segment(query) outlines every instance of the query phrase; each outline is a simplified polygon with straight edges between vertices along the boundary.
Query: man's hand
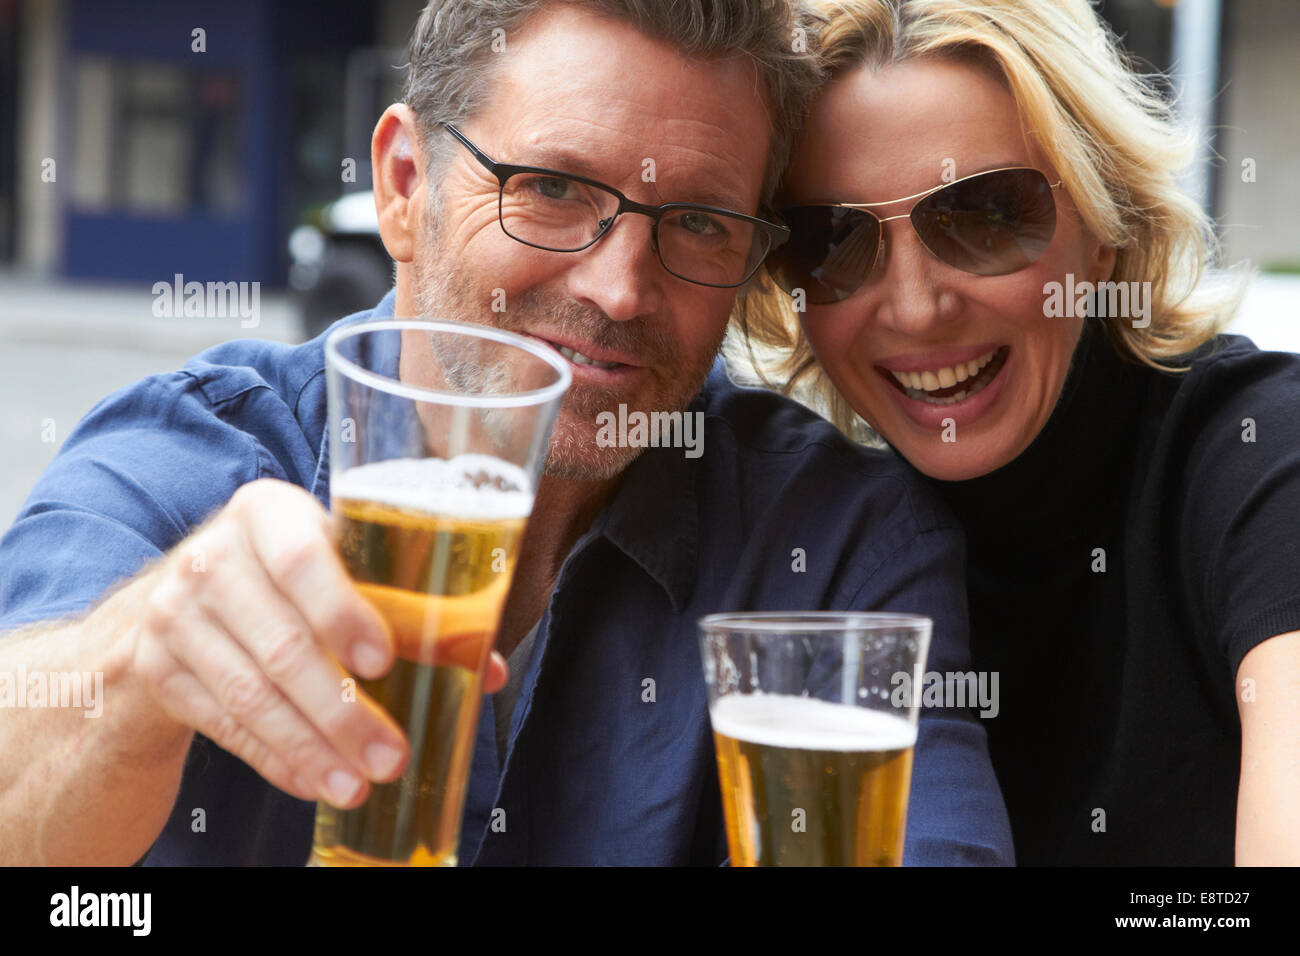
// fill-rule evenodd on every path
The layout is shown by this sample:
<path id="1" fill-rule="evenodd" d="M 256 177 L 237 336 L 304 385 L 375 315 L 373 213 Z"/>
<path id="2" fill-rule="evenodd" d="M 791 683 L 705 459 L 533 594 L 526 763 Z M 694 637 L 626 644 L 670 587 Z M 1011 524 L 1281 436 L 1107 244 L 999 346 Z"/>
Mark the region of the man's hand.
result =
<path id="1" fill-rule="evenodd" d="M 367 798 L 370 780 L 382 782 L 398 778 L 408 759 L 408 744 L 399 725 L 362 692 L 350 703 L 340 691 L 350 672 L 367 679 L 382 676 L 393 665 L 393 640 L 382 618 L 351 584 L 336 550 L 330 515 L 306 490 L 266 478 L 241 487 L 222 511 L 175 548 L 157 569 L 134 635 L 133 669 L 170 718 L 199 731 L 241 759 L 277 787 L 302 799 L 322 799 L 342 809 L 357 806 Z M 486 693 L 505 685 L 505 662 L 494 651 L 485 681 Z"/>

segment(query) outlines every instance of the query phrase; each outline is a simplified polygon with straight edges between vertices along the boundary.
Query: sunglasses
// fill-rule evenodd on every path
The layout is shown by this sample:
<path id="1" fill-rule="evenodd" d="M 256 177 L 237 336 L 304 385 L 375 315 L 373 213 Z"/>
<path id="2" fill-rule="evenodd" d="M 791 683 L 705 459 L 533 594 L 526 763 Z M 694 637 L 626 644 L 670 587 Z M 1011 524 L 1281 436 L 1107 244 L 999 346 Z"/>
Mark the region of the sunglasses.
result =
<path id="1" fill-rule="evenodd" d="M 1004 275 L 1023 269 L 1039 258 L 1053 238 L 1056 221 L 1055 191 L 1062 183 L 1051 184 L 1040 170 L 1016 167 L 983 172 L 900 199 L 874 203 L 814 204 L 784 208 L 779 213 L 792 232 L 789 241 L 767 255 L 766 267 L 778 286 L 791 295 L 802 288 L 808 304 L 827 304 L 842 301 L 861 289 L 871 274 L 883 248 L 883 223 L 907 217 L 923 244 L 937 259 L 966 273 L 985 276 Z M 882 218 L 867 210 L 916 198 L 910 213 Z"/>

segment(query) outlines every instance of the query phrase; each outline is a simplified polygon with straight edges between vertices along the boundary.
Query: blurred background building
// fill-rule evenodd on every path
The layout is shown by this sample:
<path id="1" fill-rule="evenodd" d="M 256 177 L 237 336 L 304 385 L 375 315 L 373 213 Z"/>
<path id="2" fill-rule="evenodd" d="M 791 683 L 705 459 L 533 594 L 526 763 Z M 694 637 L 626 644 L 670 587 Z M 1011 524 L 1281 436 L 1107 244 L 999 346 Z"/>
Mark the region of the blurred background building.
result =
<path id="1" fill-rule="evenodd" d="M 0 0 L 0 264 L 70 278 L 149 280 L 179 272 L 200 281 L 232 278 L 283 286 L 288 276 L 287 236 L 312 208 L 338 197 L 344 187 L 369 188 L 369 136 L 379 112 L 396 98 L 406 38 L 422 4 L 415 0 L 382 0 L 364 3 L 311 0 Z M 356 183 L 342 182 L 342 161 L 356 160 Z"/>
<path id="2" fill-rule="evenodd" d="M 314 0 L 0 0 L 0 267 L 74 279 L 150 280 L 178 272 L 199 280 L 246 279 L 283 287 L 291 274 L 287 238 L 322 204 L 369 185 L 369 136 L 381 108 L 396 98 L 407 38 L 421 0 L 380 0 L 366 3 Z M 1300 3 L 1295 0 L 1104 0 L 1100 7 L 1133 53 L 1159 71 L 1171 70 L 1188 121 L 1201 123 L 1216 162 L 1191 183 L 1221 224 L 1228 261 L 1247 259 L 1266 269 L 1300 271 L 1300 230 L 1291 225 L 1300 201 L 1300 123 L 1295 122 L 1300 83 Z M 355 182 L 343 182 L 340 169 L 345 158 L 356 160 Z M 202 53 L 195 50 L 194 29 L 204 30 Z M 1254 178 L 1242 178 L 1247 160 Z"/>
<path id="3" fill-rule="evenodd" d="M 7 526 L 36 478 L 80 417 L 102 396 L 149 373 L 174 369 L 205 346 L 241 335 L 299 342 L 329 320 L 375 304 L 391 282 L 391 264 L 377 239 L 370 190 L 369 141 L 377 116 L 398 97 L 407 39 L 424 0 L 0 0 L 0 444 L 6 455 L 0 474 L 0 528 Z M 1220 224 L 1226 263 L 1248 260 L 1262 270 L 1235 327 L 1266 347 L 1300 350 L 1300 149 L 1300 0 L 1099 0 L 1098 7 L 1138 60 L 1171 77 L 1167 86 L 1188 124 L 1200 130 L 1209 160 L 1190 172 L 1187 185 Z M 254 329 L 233 318 L 157 318 L 151 286 L 178 274 L 193 282 L 260 282 L 262 312 Z"/>

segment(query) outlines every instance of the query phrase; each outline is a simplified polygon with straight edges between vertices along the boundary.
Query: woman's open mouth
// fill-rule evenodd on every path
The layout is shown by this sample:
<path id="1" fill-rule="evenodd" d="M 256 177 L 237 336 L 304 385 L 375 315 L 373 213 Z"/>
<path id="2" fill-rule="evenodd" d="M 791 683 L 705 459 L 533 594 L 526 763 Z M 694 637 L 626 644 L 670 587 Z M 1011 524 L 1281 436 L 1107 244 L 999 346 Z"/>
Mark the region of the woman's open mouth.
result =
<path id="1" fill-rule="evenodd" d="M 877 371 L 897 389 L 910 398 L 933 406 L 949 406 L 965 401 L 986 388 L 998 375 L 1005 363 L 1009 352 L 1009 345 L 993 349 L 976 358 L 954 366 L 922 371 L 893 371 L 876 366 Z"/>

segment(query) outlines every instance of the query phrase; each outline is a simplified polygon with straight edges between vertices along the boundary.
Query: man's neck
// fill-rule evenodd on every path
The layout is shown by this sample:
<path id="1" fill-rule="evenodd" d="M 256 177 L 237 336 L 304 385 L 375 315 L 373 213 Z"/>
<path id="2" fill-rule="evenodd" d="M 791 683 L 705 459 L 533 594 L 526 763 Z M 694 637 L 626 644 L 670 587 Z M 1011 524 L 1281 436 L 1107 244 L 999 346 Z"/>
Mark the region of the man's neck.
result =
<path id="1" fill-rule="evenodd" d="M 534 570 L 550 578 L 555 578 L 564 559 L 577 541 L 590 527 L 596 516 L 613 495 L 622 475 L 603 481 L 579 481 L 545 475 L 540 481 L 521 554 L 521 573 Z M 532 568 L 526 569 L 522 565 L 524 556 L 530 557 Z"/>
<path id="2" fill-rule="evenodd" d="M 621 475 L 607 481 L 581 481 L 544 476 L 539 484 L 498 635 L 496 649 L 507 657 L 542 616 L 554 587 L 562 564 L 578 540 L 590 527 L 596 516 L 617 490 Z"/>

